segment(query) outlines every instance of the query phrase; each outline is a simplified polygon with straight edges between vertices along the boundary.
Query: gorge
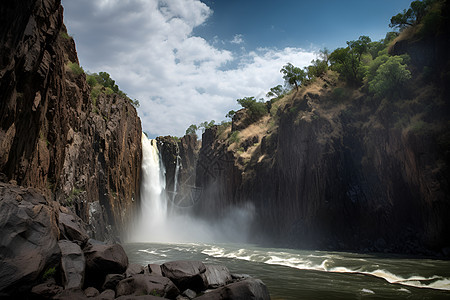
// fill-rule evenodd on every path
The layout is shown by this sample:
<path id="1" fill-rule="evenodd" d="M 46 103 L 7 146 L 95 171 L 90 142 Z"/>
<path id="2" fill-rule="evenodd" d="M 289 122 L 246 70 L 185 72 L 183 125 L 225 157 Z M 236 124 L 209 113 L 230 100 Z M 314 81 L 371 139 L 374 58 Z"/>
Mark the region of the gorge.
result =
<path id="1" fill-rule="evenodd" d="M 0 6 L 0 287 L 0 297 L 20 294 L 27 297 L 33 287 L 44 282 L 50 271 L 57 279 L 55 296 L 67 285 L 61 261 L 66 244 L 76 248 L 79 257 L 89 257 L 96 249 L 122 242 L 131 262 L 142 265 L 163 264 L 170 260 L 195 259 L 225 265 L 235 275 L 243 272 L 264 280 L 273 296 L 293 299 L 301 293 L 310 298 L 337 295 L 343 282 L 352 282 L 352 287 L 340 296 L 371 295 L 425 297 L 448 297 L 449 285 L 448 260 L 450 256 L 449 126 L 449 1 L 438 1 L 439 26 L 426 34 L 419 30 L 431 24 L 419 24 L 416 34 L 401 33 L 386 46 L 386 56 L 408 56 L 412 78 L 399 94 L 380 97 L 371 94 L 368 81 L 357 87 L 348 84 L 331 68 L 307 84 L 266 102 L 263 116 L 255 120 L 249 107 L 236 111 L 231 122 L 206 127 L 200 140 L 194 133 L 178 137 L 165 136 L 147 139 L 133 101 L 125 95 L 108 91 L 105 86 L 95 96 L 79 63 L 73 38 L 69 36 L 63 21 L 63 9 L 59 0 L 4 0 Z M 307 286 L 310 275 L 322 283 L 314 287 L 324 294 L 294 288 L 295 278 L 304 278 L 301 286 Z M 103 282 L 96 284 L 94 268 L 86 272 L 86 281 L 102 289 Z M 280 289 L 279 274 L 286 274 L 292 291 Z M 329 289 L 336 294 L 322 290 L 326 282 L 341 282 Z M 129 262 L 127 258 L 115 271 L 124 274 Z M 77 288 L 86 290 L 84 272 Z M 364 274 L 367 281 L 359 281 L 359 274 Z"/>

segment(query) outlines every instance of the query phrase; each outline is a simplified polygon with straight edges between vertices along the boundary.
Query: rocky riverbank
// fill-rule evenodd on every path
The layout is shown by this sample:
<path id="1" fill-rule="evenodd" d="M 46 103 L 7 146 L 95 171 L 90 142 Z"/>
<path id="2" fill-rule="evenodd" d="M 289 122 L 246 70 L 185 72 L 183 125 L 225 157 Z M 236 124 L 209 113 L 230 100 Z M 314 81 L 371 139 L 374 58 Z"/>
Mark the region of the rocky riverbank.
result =
<path id="1" fill-rule="evenodd" d="M 21 187 L 11 183 L 0 183 L 0 298 L 23 299 L 159 299 L 164 298 L 181 300 L 194 299 L 270 299 L 267 288 L 261 281 L 245 275 L 231 274 L 225 266 L 203 264 L 198 261 L 182 261 L 168 262 L 161 265 L 150 264 L 146 266 L 129 264 L 127 255 L 120 244 L 109 244 L 89 238 L 85 223 L 69 209 L 48 198 L 35 189 Z"/>

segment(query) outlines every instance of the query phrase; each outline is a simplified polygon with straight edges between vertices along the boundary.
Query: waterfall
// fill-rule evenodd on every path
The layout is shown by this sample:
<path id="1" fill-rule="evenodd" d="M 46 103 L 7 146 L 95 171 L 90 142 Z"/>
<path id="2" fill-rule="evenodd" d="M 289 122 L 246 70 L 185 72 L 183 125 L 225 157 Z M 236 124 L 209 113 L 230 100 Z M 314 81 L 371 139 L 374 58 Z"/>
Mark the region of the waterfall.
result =
<path id="1" fill-rule="evenodd" d="M 158 149 L 156 140 L 150 140 L 143 133 L 142 138 L 142 168 L 140 200 L 141 209 L 137 218 L 133 222 L 130 233 L 127 238 L 129 242 L 202 242 L 225 241 L 230 240 L 226 238 L 228 230 L 232 229 L 234 236 L 241 236 L 245 231 L 241 222 L 235 218 L 242 215 L 242 210 L 234 211 L 230 214 L 230 218 L 226 218 L 214 224 L 190 216 L 188 211 L 178 210 L 179 209 L 168 212 L 168 200 L 173 202 L 175 198 L 167 198 L 176 196 L 177 191 L 184 193 L 183 189 L 179 189 L 178 184 L 179 171 L 181 167 L 181 157 L 177 157 L 174 182 L 174 190 L 171 194 L 166 192 L 165 168 Z M 239 219 L 247 220 L 250 216 L 246 215 Z"/>
<path id="2" fill-rule="evenodd" d="M 172 202 L 175 203 L 175 197 L 177 193 L 178 182 L 179 172 L 181 164 L 181 157 L 178 155 L 177 154 L 176 161 L 176 165 L 174 179 L 174 186 Z"/>
<path id="3" fill-rule="evenodd" d="M 160 156 L 157 146 L 157 140 L 149 139 L 142 133 L 142 165 L 140 197 L 141 201 L 141 210 L 136 223 L 133 228 L 129 238 L 133 241 L 139 241 L 146 242 L 161 239 L 161 230 L 165 227 L 167 219 L 167 200 L 165 190 L 165 169 Z"/>

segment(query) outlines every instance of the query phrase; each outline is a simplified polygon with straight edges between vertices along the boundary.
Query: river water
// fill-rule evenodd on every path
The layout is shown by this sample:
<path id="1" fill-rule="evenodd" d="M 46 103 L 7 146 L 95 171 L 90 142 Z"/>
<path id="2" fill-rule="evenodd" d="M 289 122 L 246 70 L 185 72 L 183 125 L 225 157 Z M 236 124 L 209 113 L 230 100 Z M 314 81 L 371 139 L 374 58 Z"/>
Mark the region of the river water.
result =
<path id="1" fill-rule="evenodd" d="M 161 264 L 168 261 L 179 260 L 199 260 L 206 263 L 226 265 L 232 273 L 247 274 L 260 279 L 267 285 L 272 299 L 450 299 L 450 261 L 409 258 L 398 256 L 386 256 L 337 252 L 309 251 L 288 249 L 266 248 L 245 244 L 217 244 L 195 243 L 172 244 L 166 243 L 131 243 L 123 245 L 129 257 L 130 263 L 137 263 L 143 265 L 151 263 Z"/>
<path id="2" fill-rule="evenodd" d="M 149 140 L 143 134 L 142 139 L 143 154 L 141 192 L 141 214 L 133 223 L 124 247 L 129 257 L 129 262 L 144 265 L 152 263 L 160 264 L 176 260 L 195 260 L 227 266 L 232 273 L 247 274 L 260 279 L 266 284 L 273 299 L 450 299 L 450 261 L 445 261 L 404 257 L 316 251 L 307 251 L 291 249 L 268 248 L 242 243 L 228 243 L 228 241 L 248 241 L 247 223 L 252 216 L 251 206 L 234 208 L 221 220 L 217 220 L 215 224 L 207 223 L 180 211 L 173 211 L 169 208 L 172 204 L 166 192 L 165 167 L 161 159 L 156 140 Z M 174 181 L 176 194 L 178 169 L 182 167 L 178 158 Z"/>

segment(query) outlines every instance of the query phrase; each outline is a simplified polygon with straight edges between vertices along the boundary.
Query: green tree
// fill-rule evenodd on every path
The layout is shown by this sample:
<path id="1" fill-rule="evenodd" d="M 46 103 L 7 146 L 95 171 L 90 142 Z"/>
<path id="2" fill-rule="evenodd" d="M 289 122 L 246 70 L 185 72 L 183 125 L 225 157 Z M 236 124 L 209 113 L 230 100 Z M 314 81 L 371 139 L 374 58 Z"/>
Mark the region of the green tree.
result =
<path id="1" fill-rule="evenodd" d="M 311 65 L 306 68 L 307 76 L 310 80 L 311 79 L 315 77 L 320 77 L 324 74 L 325 74 L 328 69 L 328 65 L 326 61 L 324 60 L 317 59 L 311 61 L 312 65 Z"/>
<path id="2" fill-rule="evenodd" d="M 196 137 L 196 132 L 198 129 L 197 125 L 193 124 L 191 124 L 186 130 L 185 135 L 195 135 Z"/>
<path id="3" fill-rule="evenodd" d="M 115 92 L 117 93 L 119 90 L 118 86 L 114 83 L 116 82 L 109 76 L 111 75 L 106 72 L 99 72 L 98 75 L 94 73 L 93 75 L 96 77 L 97 82 L 105 87 L 109 87 L 110 88 Z"/>
<path id="4" fill-rule="evenodd" d="M 271 90 L 265 95 L 269 98 L 278 98 L 283 96 L 284 94 L 285 96 L 285 92 L 281 84 L 276 86 L 269 89 Z"/>
<path id="5" fill-rule="evenodd" d="M 232 119 L 234 116 L 236 112 L 234 110 L 230 110 L 226 115 L 225 117 L 228 118 Z"/>
<path id="6" fill-rule="evenodd" d="M 401 13 L 399 13 L 391 18 L 389 26 L 392 28 L 397 28 L 401 30 L 409 26 L 412 26 L 421 22 L 431 6 L 437 1 L 435 0 L 425 0 L 423 1 L 418 0 L 411 2 L 409 9 L 405 10 Z"/>
<path id="7" fill-rule="evenodd" d="M 287 63 L 279 72 L 283 73 L 283 78 L 288 85 L 292 87 L 296 86 L 295 87 L 297 91 L 298 87 L 306 80 L 306 75 L 305 71 L 298 67 L 294 67 L 291 63 Z"/>
<path id="8" fill-rule="evenodd" d="M 405 64 L 403 64 L 403 58 L 399 56 L 392 56 L 387 59 L 385 63 L 381 64 L 377 70 L 374 78 L 369 83 L 369 91 L 379 98 L 387 96 L 390 97 L 401 96 L 404 86 L 405 82 L 411 79 L 411 72 L 407 69 Z"/>
<path id="9" fill-rule="evenodd" d="M 255 122 L 257 121 L 266 114 L 268 113 L 267 107 L 266 107 L 265 103 L 261 101 L 262 100 L 258 101 L 253 97 L 245 97 L 241 99 L 237 99 L 237 101 L 242 107 L 247 109 L 247 114 L 250 120 L 250 121 Z"/>
<path id="10" fill-rule="evenodd" d="M 351 41 L 347 42 L 348 47 L 344 48 L 338 48 L 330 54 L 330 58 L 331 68 L 339 73 L 342 79 L 346 81 L 351 85 L 360 85 L 364 77 L 366 72 L 366 68 L 361 64 L 361 59 L 363 54 L 367 53 L 371 41 L 369 37 L 365 36 L 360 36 L 359 40 Z"/>
<path id="11" fill-rule="evenodd" d="M 198 129 L 201 129 L 203 133 L 206 129 L 208 129 L 214 126 L 215 125 L 215 121 L 213 120 L 209 121 L 211 122 L 205 121 L 203 122 L 198 125 Z"/>
<path id="12" fill-rule="evenodd" d="M 358 62 L 360 62 L 362 54 L 366 53 L 368 50 L 371 39 L 367 36 L 360 36 L 358 40 L 352 41 L 348 41 L 347 44 L 350 50 L 349 53 L 357 58 Z"/>

